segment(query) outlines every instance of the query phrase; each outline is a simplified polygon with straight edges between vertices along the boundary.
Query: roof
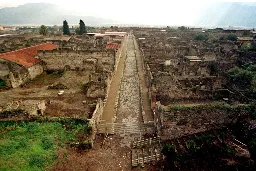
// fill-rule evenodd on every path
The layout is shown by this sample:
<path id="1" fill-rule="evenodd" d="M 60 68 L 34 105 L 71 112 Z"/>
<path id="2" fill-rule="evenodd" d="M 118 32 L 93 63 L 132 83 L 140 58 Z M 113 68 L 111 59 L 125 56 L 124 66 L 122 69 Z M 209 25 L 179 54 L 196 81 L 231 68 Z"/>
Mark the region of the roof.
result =
<path id="1" fill-rule="evenodd" d="M 120 48 L 120 44 L 116 43 L 109 43 L 106 45 L 106 49 L 119 49 Z"/>
<path id="2" fill-rule="evenodd" d="M 0 53 L 0 58 L 6 60 L 19 64 L 25 67 L 30 67 L 40 62 L 40 60 L 35 58 L 36 55 L 38 50 L 50 50 L 57 49 L 58 47 L 57 45 L 50 43 L 45 43 L 43 44 L 42 44 L 26 48 L 21 49 L 14 51 L 9 52 L 1 54 Z"/>

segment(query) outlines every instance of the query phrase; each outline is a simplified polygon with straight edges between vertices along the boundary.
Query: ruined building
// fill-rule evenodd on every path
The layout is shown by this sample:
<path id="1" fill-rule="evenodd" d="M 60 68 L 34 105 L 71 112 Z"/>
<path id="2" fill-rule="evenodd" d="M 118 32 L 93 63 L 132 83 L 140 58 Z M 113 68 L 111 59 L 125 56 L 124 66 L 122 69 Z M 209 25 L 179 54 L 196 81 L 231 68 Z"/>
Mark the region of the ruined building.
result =
<path id="1" fill-rule="evenodd" d="M 51 50 L 59 48 L 57 47 L 59 46 L 50 43 L 46 43 L 22 49 L 6 53 L 0 54 L 0 80 L 2 84 L 8 87 L 16 88 L 17 87 L 23 84 L 27 81 L 34 78 L 39 75 L 43 72 L 43 67 L 41 64 L 39 59 L 35 58 L 37 54 L 38 50 Z"/>

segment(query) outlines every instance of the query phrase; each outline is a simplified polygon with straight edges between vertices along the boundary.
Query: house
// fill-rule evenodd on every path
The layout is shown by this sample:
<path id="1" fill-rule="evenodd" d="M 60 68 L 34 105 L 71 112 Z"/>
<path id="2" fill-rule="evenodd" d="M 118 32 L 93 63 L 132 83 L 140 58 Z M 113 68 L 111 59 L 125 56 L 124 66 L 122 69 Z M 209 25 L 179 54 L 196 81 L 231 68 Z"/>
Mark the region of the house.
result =
<path id="1" fill-rule="evenodd" d="M 4 85 L 8 87 L 16 88 L 23 84 L 27 81 L 34 78 L 39 75 L 43 72 L 43 67 L 40 63 L 41 61 L 35 57 L 37 55 L 37 51 L 42 50 L 51 50 L 56 49 L 59 47 L 58 46 L 51 43 L 46 43 L 42 44 L 9 52 L 1 54 L 0 55 L 0 82 Z"/>

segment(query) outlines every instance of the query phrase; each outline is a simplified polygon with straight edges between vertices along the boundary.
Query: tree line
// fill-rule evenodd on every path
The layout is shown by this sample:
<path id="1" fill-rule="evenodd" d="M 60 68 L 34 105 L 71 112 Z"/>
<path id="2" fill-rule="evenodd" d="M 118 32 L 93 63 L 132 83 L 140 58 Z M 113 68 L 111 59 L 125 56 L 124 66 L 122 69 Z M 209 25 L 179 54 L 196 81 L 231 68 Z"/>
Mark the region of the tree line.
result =
<path id="1" fill-rule="evenodd" d="M 81 20 L 80 20 L 79 24 L 79 28 L 78 26 L 75 31 L 77 33 L 75 34 L 82 35 L 87 33 L 87 29 L 84 22 Z M 71 34 L 70 31 L 68 23 L 65 19 L 63 22 L 63 35 L 69 35 Z M 42 34 L 40 35 L 46 36 L 48 33 L 48 29 L 45 25 L 41 25 L 39 29 L 39 34 Z"/>

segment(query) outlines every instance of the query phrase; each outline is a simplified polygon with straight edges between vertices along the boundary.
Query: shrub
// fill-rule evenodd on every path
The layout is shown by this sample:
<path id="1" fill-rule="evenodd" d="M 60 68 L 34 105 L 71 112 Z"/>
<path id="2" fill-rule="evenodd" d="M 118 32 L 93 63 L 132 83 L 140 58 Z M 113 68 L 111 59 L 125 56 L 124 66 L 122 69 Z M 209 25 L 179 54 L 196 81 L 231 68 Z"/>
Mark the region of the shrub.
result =
<path id="1" fill-rule="evenodd" d="M 236 35 L 232 34 L 230 34 L 227 36 L 227 40 L 236 41 L 238 40 L 236 39 L 238 39 Z"/>
<path id="2" fill-rule="evenodd" d="M 243 43 L 241 47 L 242 52 L 243 51 L 247 51 L 251 49 L 251 44 L 249 43 Z"/>
<path id="3" fill-rule="evenodd" d="M 247 70 L 244 70 L 236 67 L 231 69 L 228 72 L 228 78 L 231 83 L 235 84 L 240 88 L 250 88 L 251 84 L 252 84 L 253 78 L 254 77 L 253 73 Z"/>
<path id="4" fill-rule="evenodd" d="M 194 40 L 208 40 L 208 37 L 206 35 L 202 34 L 199 34 L 195 36 Z"/>

